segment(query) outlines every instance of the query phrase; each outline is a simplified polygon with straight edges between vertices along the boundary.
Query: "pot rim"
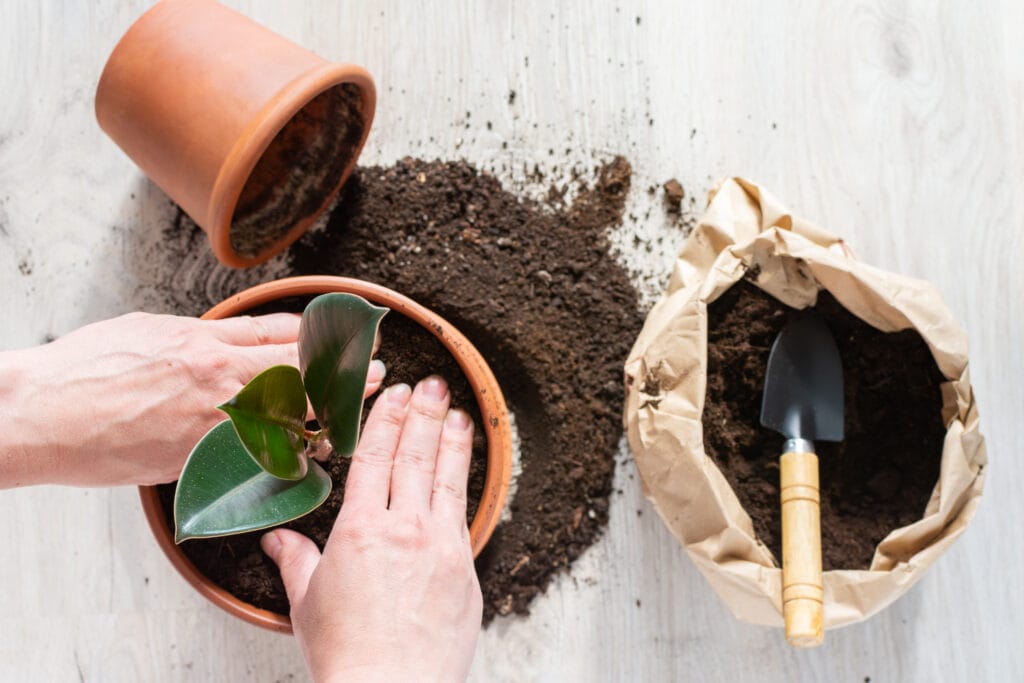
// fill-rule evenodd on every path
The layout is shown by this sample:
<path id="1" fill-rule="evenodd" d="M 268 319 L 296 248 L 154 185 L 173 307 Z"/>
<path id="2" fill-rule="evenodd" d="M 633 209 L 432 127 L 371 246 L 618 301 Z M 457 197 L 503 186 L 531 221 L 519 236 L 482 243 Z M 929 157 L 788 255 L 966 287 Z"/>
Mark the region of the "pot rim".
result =
<path id="1" fill-rule="evenodd" d="M 370 132 L 375 114 L 376 90 L 372 76 L 363 68 L 355 64 L 326 62 L 313 67 L 280 90 L 262 107 L 235 142 L 222 164 L 210 193 L 206 217 L 207 231 L 212 250 L 219 261 L 231 267 L 244 268 L 262 263 L 283 250 L 304 234 L 309 227 L 326 209 L 335 198 L 353 170 Z M 259 161 L 277 134 L 307 105 L 322 92 L 347 83 L 355 85 L 360 89 L 359 111 L 363 124 L 362 133 L 343 169 L 338 181 L 315 211 L 297 222 L 283 235 L 254 257 L 242 257 L 232 247 L 230 239 L 231 223 L 242 191 Z"/>
<path id="2" fill-rule="evenodd" d="M 222 301 L 200 317 L 205 320 L 227 318 L 271 301 L 292 296 L 312 295 L 338 291 L 356 294 L 411 319 L 432 333 L 456 360 L 471 386 L 478 404 L 488 441 L 486 474 L 483 495 L 470 527 L 470 539 L 474 557 L 479 556 L 500 520 L 507 496 L 511 479 L 512 441 L 507 406 L 497 380 L 481 354 L 464 335 L 440 316 L 409 298 L 383 286 L 352 278 L 325 275 L 288 277 L 254 286 Z M 182 577 L 208 600 L 231 614 L 260 627 L 283 633 L 292 633 L 290 617 L 256 607 L 238 598 L 214 583 L 199 571 L 174 541 L 158 496 L 156 486 L 142 485 L 138 489 L 147 522 L 161 549 Z"/>

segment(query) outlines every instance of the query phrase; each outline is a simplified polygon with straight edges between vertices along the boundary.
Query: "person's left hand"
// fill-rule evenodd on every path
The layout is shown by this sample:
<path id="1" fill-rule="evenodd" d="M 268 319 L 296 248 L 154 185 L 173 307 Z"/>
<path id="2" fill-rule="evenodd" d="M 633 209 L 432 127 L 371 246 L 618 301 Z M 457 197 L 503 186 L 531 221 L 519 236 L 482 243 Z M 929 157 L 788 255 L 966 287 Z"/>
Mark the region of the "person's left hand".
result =
<path id="1" fill-rule="evenodd" d="M 176 480 L 190 450 L 207 431 L 227 416 L 214 407 L 229 399 L 260 371 L 277 364 L 299 365 L 296 342 L 301 318 L 297 315 L 281 314 L 210 321 L 175 316 L 134 313 L 82 327 L 44 346 L 0 353 L 0 421 L 4 426 L 0 439 L 0 488 L 49 483 L 89 486 L 162 483 Z M 369 371 L 367 393 L 377 390 L 384 378 L 384 365 L 374 360 Z"/>
<path id="2" fill-rule="evenodd" d="M 413 390 L 402 384 L 389 387 L 373 405 L 351 462 L 340 511 L 322 554 L 310 538 L 281 527 L 265 534 L 261 546 L 279 566 L 290 604 L 293 629 L 314 681 L 453 681 L 466 679 L 481 626 L 482 601 L 466 519 L 467 482 L 472 452 L 473 424 L 466 412 L 449 409 L 450 393 L 444 380 L 431 376 Z"/>

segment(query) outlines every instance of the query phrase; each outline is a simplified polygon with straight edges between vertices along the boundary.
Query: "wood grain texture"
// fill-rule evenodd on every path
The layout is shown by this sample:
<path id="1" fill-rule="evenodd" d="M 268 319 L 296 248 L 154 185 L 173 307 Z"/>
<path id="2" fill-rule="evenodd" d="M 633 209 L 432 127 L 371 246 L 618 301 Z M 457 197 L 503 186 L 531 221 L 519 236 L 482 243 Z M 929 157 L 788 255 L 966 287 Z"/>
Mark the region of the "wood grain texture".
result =
<path id="1" fill-rule="evenodd" d="M 782 597 L 787 642 L 796 647 L 813 647 L 821 644 L 824 636 L 822 561 L 818 459 L 815 453 L 799 452 L 787 452 L 781 456 L 779 465 L 783 555 L 782 564 Z"/>
<path id="2" fill-rule="evenodd" d="M 855 0 L 846 3 L 674 2 L 444 2 L 432 3 L 233 0 L 229 4 L 326 57 L 364 64 L 377 79 L 381 99 L 363 162 L 390 162 L 402 156 L 461 157 L 491 167 L 507 182 L 522 180 L 525 163 L 550 170 L 624 154 L 636 170 L 627 221 L 614 240 L 648 299 L 663 286 L 682 235 L 644 189 L 676 176 L 699 207 L 717 177 L 742 174 L 766 185 L 799 213 L 846 237 L 860 258 L 935 283 L 970 337 L 972 373 L 992 470 L 980 513 L 967 533 L 912 591 L 869 622 L 830 632 L 826 645 L 811 652 L 787 648 L 782 632 L 741 624 L 726 611 L 645 500 L 626 451 L 617 472 L 608 533 L 536 603 L 529 619 L 502 619 L 482 633 L 471 677 L 489 681 L 859 681 L 1014 680 L 1024 668 L 1024 543 L 1020 529 L 1024 513 L 1024 439 L 1019 424 L 1024 411 L 1024 204 L 1024 3 Z M 11 0 L 0 5 L 0 291 L 4 315 L 0 349 L 31 345 L 90 321 L 138 308 L 152 284 L 139 243 L 155 239 L 173 212 L 168 202 L 97 129 L 91 100 L 105 57 L 147 1 Z M 0 494 L 0 583 L 0 681 L 86 681 L 305 680 L 302 662 L 291 639 L 246 627 L 202 602 L 173 572 L 149 536 L 133 490 L 86 491 L 45 487 Z"/>

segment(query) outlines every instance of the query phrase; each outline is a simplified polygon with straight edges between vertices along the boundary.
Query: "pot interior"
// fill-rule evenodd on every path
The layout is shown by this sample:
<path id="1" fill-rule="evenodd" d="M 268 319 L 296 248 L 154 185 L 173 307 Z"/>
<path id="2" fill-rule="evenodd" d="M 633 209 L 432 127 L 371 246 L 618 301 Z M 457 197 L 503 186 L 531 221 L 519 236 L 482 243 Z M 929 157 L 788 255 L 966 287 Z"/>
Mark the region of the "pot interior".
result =
<path id="1" fill-rule="evenodd" d="M 232 217 L 229 237 L 232 249 L 244 259 L 256 258 L 268 251 L 298 223 L 318 212 L 328 197 L 339 187 L 362 138 L 365 122 L 362 109 L 365 95 L 362 88 L 352 83 L 341 83 L 323 91 L 304 106 L 278 132 L 260 158 L 243 187 Z"/>

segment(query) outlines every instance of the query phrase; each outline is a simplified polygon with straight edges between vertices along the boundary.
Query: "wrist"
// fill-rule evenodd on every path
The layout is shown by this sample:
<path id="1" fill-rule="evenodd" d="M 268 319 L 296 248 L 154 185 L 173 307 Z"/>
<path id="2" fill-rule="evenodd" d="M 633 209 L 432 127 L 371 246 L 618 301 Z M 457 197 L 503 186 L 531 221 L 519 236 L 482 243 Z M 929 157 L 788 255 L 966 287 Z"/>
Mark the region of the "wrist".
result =
<path id="1" fill-rule="evenodd" d="M 0 352 L 0 424 L 4 425 L 0 441 L 0 488 L 13 488 L 36 484 L 45 483 L 48 459 L 40 442 L 38 428 L 34 421 L 38 412 L 32 407 L 32 369 L 39 360 L 31 349 Z"/>
<path id="2" fill-rule="evenodd" d="M 397 681 L 415 681 L 430 680 L 423 677 L 422 672 L 413 673 L 399 667 L 373 664 L 375 665 L 359 665 L 342 668 L 325 675 L 312 675 L 313 680 L 317 683 L 391 683 Z"/>
<path id="3" fill-rule="evenodd" d="M 316 683 L 392 683 L 396 681 L 407 681 L 449 683 L 465 681 L 468 674 L 436 662 L 426 661 L 418 662 L 414 665 L 408 662 L 398 662 L 382 653 L 379 658 L 386 661 L 359 662 L 355 663 L 343 663 L 336 660 L 329 662 L 313 662 L 307 658 L 312 680 Z"/>

